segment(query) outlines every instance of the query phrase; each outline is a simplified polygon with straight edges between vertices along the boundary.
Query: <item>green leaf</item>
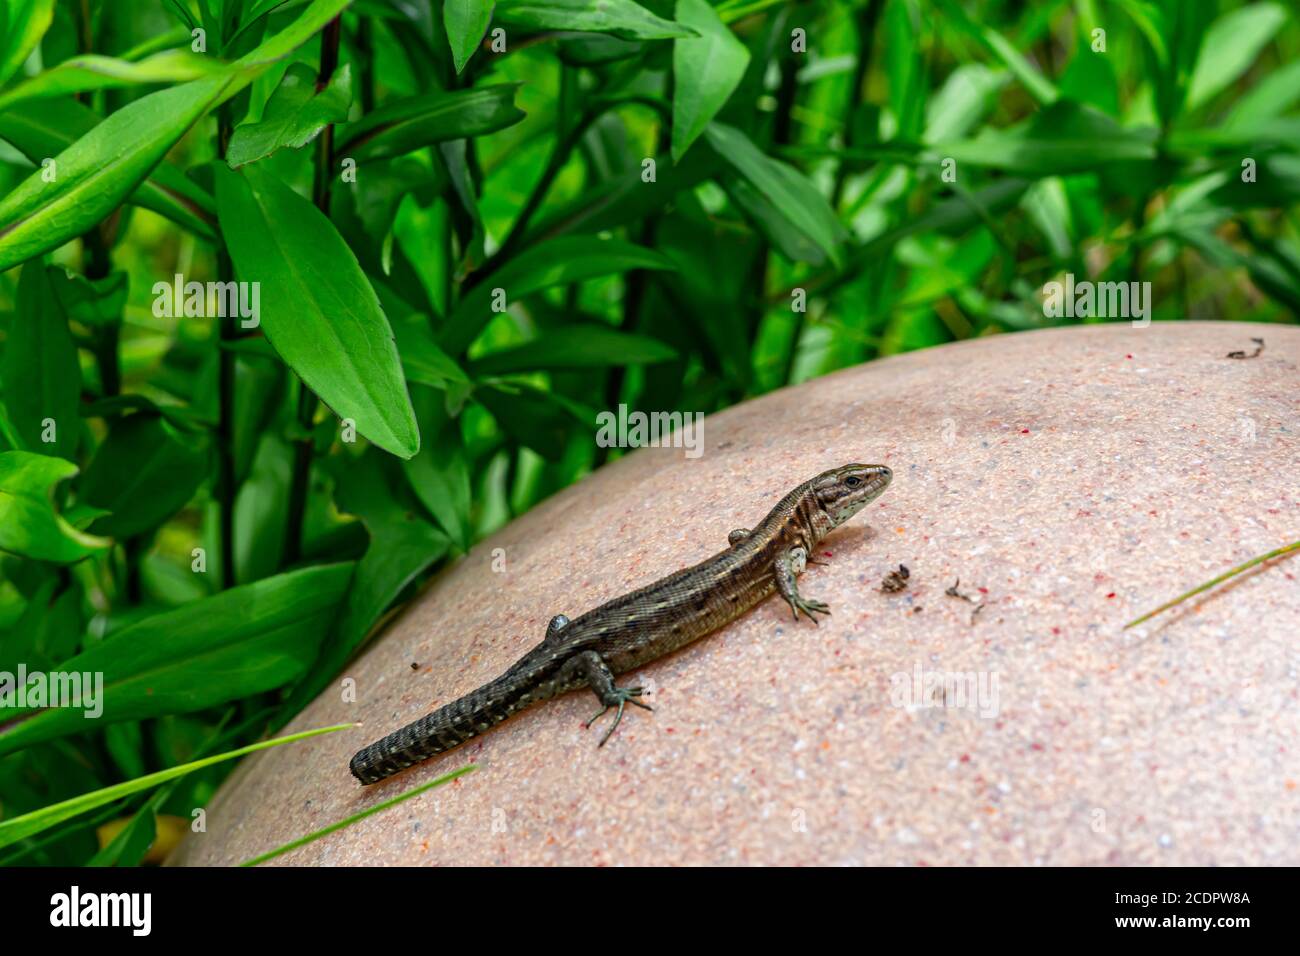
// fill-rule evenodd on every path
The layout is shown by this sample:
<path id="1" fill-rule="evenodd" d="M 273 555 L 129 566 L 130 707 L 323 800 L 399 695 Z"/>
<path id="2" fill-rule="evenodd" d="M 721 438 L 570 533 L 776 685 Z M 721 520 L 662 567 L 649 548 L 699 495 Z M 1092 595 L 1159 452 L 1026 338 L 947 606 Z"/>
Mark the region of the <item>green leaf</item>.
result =
<path id="1" fill-rule="evenodd" d="M 491 20 L 494 4 L 493 0 L 443 0 L 443 20 L 457 74 L 461 73 L 467 63 L 481 43 Z"/>
<path id="2" fill-rule="evenodd" d="M 5 708 L 6 723 L 0 724 L 0 756 L 39 742 L 117 722 L 190 712 L 280 687 L 300 677 L 313 661 L 352 576 L 352 563 L 315 567 L 287 573 L 234 588 L 131 624 L 59 666 L 60 672 L 102 674 L 102 686 L 68 706 Z M 97 718 L 86 715 L 102 708 Z"/>
<path id="3" fill-rule="evenodd" d="M 160 52 L 137 62 L 90 54 L 71 58 L 0 94 L 0 112 L 24 100 L 48 98 L 82 92 L 146 84 L 183 82 L 211 75 L 226 70 L 227 64 L 208 56 L 193 53 L 187 49 L 173 49 Z"/>
<path id="4" fill-rule="evenodd" d="M 161 417 L 146 413 L 137 413 L 117 420 L 88 466 L 79 486 L 80 498 L 84 503 L 111 512 L 90 525 L 93 533 L 125 538 L 151 530 L 164 522 L 187 504 L 207 475 L 209 457 L 205 438 L 184 436 Z"/>
<path id="5" fill-rule="evenodd" d="M 1265 46 L 1273 39 L 1288 17 L 1287 11 L 1280 5 L 1272 3 L 1255 3 L 1228 12 L 1213 22 L 1205 34 L 1190 82 L 1187 97 L 1188 110 L 1204 104 L 1244 74 Z"/>
<path id="6" fill-rule="evenodd" d="M 706 135 L 715 152 L 749 182 L 797 229 L 811 240 L 837 265 L 841 260 L 841 247 L 844 231 L 826 199 L 804 175 L 789 165 L 766 156 L 741 130 L 713 121 L 707 128 Z"/>
<path id="7" fill-rule="evenodd" d="M 1006 71 L 991 69 L 981 64 L 966 64 L 955 68 L 938 91 L 930 98 L 926 113 L 923 140 L 927 142 L 939 142 L 964 136 L 982 121 L 996 104 L 998 96 L 1007 83 L 1009 75 Z"/>
<path id="8" fill-rule="evenodd" d="M 361 518 L 371 539 L 363 558 L 359 561 L 339 619 L 326 640 L 316 661 L 285 703 L 284 712 L 291 715 L 316 697 L 336 676 L 363 643 L 385 611 L 405 589 L 447 553 L 449 540 L 414 508 L 408 508 L 404 499 L 409 496 L 403 476 L 393 459 L 371 448 L 357 460 L 340 466 L 336 475 L 336 502 L 340 510 Z"/>
<path id="9" fill-rule="evenodd" d="M 145 856 L 156 837 L 156 812 L 152 800 L 137 812 L 128 824 L 106 845 L 87 862 L 87 867 L 138 866 Z"/>
<path id="10" fill-rule="evenodd" d="M 94 226 L 131 194 L 172 146 L 199 119 L 222 100 L 233 85 L 233 74 L 223 73 L 145 96 L 114 113 L 54 159 L 53 181 L 45 182 L 41 172 L 35 173 L 0 200 L 0 271 L 54 248 Z"/>
<path id="11" fill-rule="evenodd" d="M 66 460 L 22 451 L 0 452 L 0 550 L 39 560 L 64 564 L 76 562 L 108 546 L 108 541 L 78 531 L 54 510 L 53 486 L 78 474 L 77 466 Z"/>
<path id="12" fill-rule="evenodd" d="M 974 139 L 937 145 L 932 149 L 935 157 L 956 159 L 960 163 L 1032 175 L 1060 175 L 1094 170 L 1106 164 L 1134 160 L 1150 160 L 1156 156 L 1155 131 L 1121 127 L 1115 120 L 1091 108 L 1061 99 L 1023 123 L 1008 129 L 985 127 Z"/>
<path id="13" fill-rule="evenodd" d="M 661 18 L 631 0 L 499 0 L 494 16 L 498 23 L 540 31 L 566 31 L 603 33 L 629 40 L 667 39 L 694 36 L 695 32 L 687 27 Z"/>
<path id="14" fill-rule="evenodd" d="M 478 765 L 468 764 L 407 791 L 291 841 L 262 854 L 241 862 L 240 867 L 251 867 L 256 866 L 336 832 L 369 817 L 445 784 L 476 770 Z"/>
<path id="15" fill-rule="evenodd" d="M 450 92 L 438 92 L 406 98 L 385 105 L 341 129 L 336 154 L 359 162 L 395 157 L 432 144 L 491 133 L 519 122 L 526 115 L 513 104 L 518 84 L 502 84 L 482 88 Z"/>
<path id="16" fill-rule="evenodd" d="M 818 266 L 825 265 L 828 260 L 824 251 L 798 229 L 793 228 L 785 215 L 747 180 L 735 175 L 727 175 L 723 181 L 723 186 L 732 202 L 746 214 L 771 245 L 784 256 L 794 262 L 804 262 Z"/>
<path id="17" fill-rule="evenodd" d="M 260 122 L 243 124 L 236 128 L 229 141 L 226 158 L 229 166 L 235 168 L 264 158 L 285 147 L 299 149 L 314 140 L 327 125 L 346 121 L 352 97 L 350 65 L 346 64 L 336 72 L 325 89 L 317 93 L 315 89 L 316 72 L 300 62 L 289 67 L 279 85 L 268 100 Z"/>
<path id="18" fill-rule="evenodd" d="M 1237 100 L 1223 126 L 1233 128 L 1244 128 L 1260 122 L 1274 119 L 1290 111 L 1300 100 L 1300 60 L 1280 67 L 1266 76 L 1260 78 L 1259 83 L 1246 92 Z"/>
<path id="19" fill-rule="evenodd" d="M 389 452 L 408 459 L 419 450 L 419 435 L 390 326 L 374 291 L 350 249 L 330 222 L 315 206 L 258 165 L 236 172 L 217 166 L 217 200 L 222 231 L 241 280 L 261 283 L 261 326 L 281 357 L 339 417 L 353 419 L 360 434 Z"/>
<path id="20" fill-rule="evenodd" d="M 79 407 L 81 376 L 76 347 L 65 314 L 56 297 L 47 267 L 37 258 L 23 268 L 18 287 L 16 309 L 9 331 L 0 372 L 3 382 L 3 394 L 12 426 L 29 450 L 74 460 L 80 432 Z"/>
<path id="21" fill-rule="evenodd" d="M 1076 102 L 1091 106 L 1110 116 L 1118 116 L 1120 111 L 1119 90 L 1112 57 L 1102 52 L 1094 52 L 1088 39 L 1081 36 L 1076 45 L 1075 53 L 1060 80 L 1059 86 L 1061 95 Z M 950 139 L 956 136 L 942 137 Z"/>
<path id="22" fill-rule="evenodd" d="M 457 363 L 439 347 L 429 328 L 427 317 L 418 313 L 412 313 L 393 320 L 392 326 L 402 359 L 403 368 L 409 381 L 437 388 L 444 388 L 449 384 L 467 385 L 471 380 Z"/>
<path id="23" fill-rule="evenodd" d="M 101 221 L 136 189 L 176 142 L 204 115 L 240 91 L 277 60 L 289 54 L 347 6 L 350 0 L 315 0 L 297 20 L 226 70 L 143 97 L 116 111 L 56 157 L 54 181 L 46 182 L 44 169 L 32 175 L 0 200 L 0 271 L 55 248 Z"/>
<path id="24" fill-rule="evenodd" d="M 472 542 L 473 530 L 470 521 L 471 496 L 469 467 L 461 439 L 458 422 L 453 420 L 444 423 L 431 443 L 414 458 L 402 465 L 416 495 L 461 552 L 468 552 Z"/>
<path id="25" fill-rule="evenodd" d="M 992 27 L 977 23 L 972 20 L 958 0 L 940 0 L 939 4 L 948 20 L 964 33 L 975 40 L 1004 65 L 1034 99 L 1044 106 L 1055 102 L 1059 95 L 1055 87 L 1024 55 L 1007 37 Z"/>
<path id="26" fill-rule="evenodd" d="M 80 274 L 57 269 L 50 274 L 53 291 L 68 319 L 91 327 L 121 324 L 129 289 L 129 278 L 127 272 L 113 272 L 101 279 L 91 280 Z"/>
<path id="27" fill-rule="evenodd" d="M 914 0 L 893 0 L 886 6 L 883 27 L 886 38 L 883 42 L 885 67 L 889 82 L 889 101 L 896 123 L 896 137 L 910 141 L 916 139 L 922 128 L 928 85 L 921 45 L 920 15 Z"/>
<path id="28" fill-rule="evenodd" d="M 1031 183 L 1024 178 L 1004 178 L 973 192 L 961 192 L 936 204 L 920 216 L 911 218 L 897 226 L 852 249 L 843 271 L 824 280 L 820 277 L 808 281 L 808 287 L 825 293 L 847 283 L 862 271 L 886 259 L 900 242 L 908 237 L 933 231 L 945 234 L 958 235 L 1013 207 L 1021 200 Z"/>
<path id="29" fill-rule="evenodd" d="M 673 349 L 656 339 L 615 329 L 603 324 L 590 323 L 549 328 L 541 331 L 538 338 L 524 344 L 483 355 L 470 364 L 470 371 L 477 376 L 506 374 L 543 369 L 575 369 L 627 365 L 650 364 L 670 360 L 678 356 Z"/>
<path id="30" fill-rule="evenodd" d="M 321 734 L 354 728 L 355 724 L 341 724 L 310 730 L 266 741 L 261 741 L 238 749 L 181 765 L 85 794 L 0 822 L 0 847 L 8 846 L 48 829 L 81 814 L 186 775 L 200 769 L 266 749 L 310 738 Z"/>
<path id="31" fill-rule="evenodd" d="M 495 288 L 504 289 L 508 304 L 543 289 L 636 269 L 675 270 L 673 262 L 658 252 L 619 240 L 580 235 L 563 237 L 539 243 L 524 250 L 504 266 L 487 282 L 481 283 L 463 297 L 454 310 L 440 338 L 440 346 L 450 355 L 459 355 L 475 340 L 491 318 Z"/>
<path id="32" fill-rule="evenodd" d="M 504 431 L 514 440 L 552 462 L 561 461 L 570 437 L 578 427 L 590 427 L 595 420 L 595 412 L 584 409 L 554 393 L 523 384 L 512 384 L 508 386 L 486 385 L 476 389 L 474 396 L 490 413 Z"/>
<path id="33" fill-rule="evenodd" d="M 0 113 L 0 137 L 13 145 L 38 167 L 45 159 L 58 155 L 100 123 L 101 119 L 93 110 L 71 98 L 60 98 L 18 104 Z M 154 168 L 147 179 L 129 196 L 127 201 L 156 212 L 203 237 L 216 238 L 213 226 L 215 204 L 211 195 L 172 164 L 163 161 Z"/>
<path id="34" fill-rule="evenodd" d="M 676 17 L 679 22 L 696 30 L 700 36 L 693 38 L 679 38 L 674 41 L 673 62 L 674 85 L 671 136 L 671 155 L 677 163 L 725 104 L 741 81 L 750 60 L 748 49 L 722 22 L 706 0 L 677 0 Z"/>
<path id="35" fill-rule="evenodd" d="M 53 21 L 54 0 L 7 0 L 0 9 L 0 25 L 5 29 L 0 34 L 0 83 L 4 83 L 21 67 Z"/>

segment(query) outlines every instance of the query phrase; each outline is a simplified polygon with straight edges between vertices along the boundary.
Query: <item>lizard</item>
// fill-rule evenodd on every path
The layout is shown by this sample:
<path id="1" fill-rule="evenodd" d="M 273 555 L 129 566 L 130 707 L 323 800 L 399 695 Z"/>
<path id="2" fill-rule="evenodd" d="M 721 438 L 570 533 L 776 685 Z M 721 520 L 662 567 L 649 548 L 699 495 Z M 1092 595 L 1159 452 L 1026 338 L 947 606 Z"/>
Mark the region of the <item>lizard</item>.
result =
<path id="1" fill-rule="evenodd" d="M 885 491 L 893 475 L 884 465 L 849 464 L 822 473 L 789 491 L 755 528 L 730 531 L 727 550 L 642 588 L 613 599 L 572 620 L 560 613 L 551 618 L 543 639 L 499 677 L 358 751 L 351 759 L 350 771 L 363 784 L 375 783 L 428 758 L 447 751 L 479 735 L 530 705 L 585 686 L 592 689 L 603 708 L 583 725 L 588 728 L 615 707 L 615 718 L 597 746 L 604 746 L 620 723 L 626 704 L 652 710 L 640 700 L 644 689 L 639 686 L 618 687 L 614 678 L 669 653 L 728 624 L 777 591 L 788 604 L 797 623 L 801 611 L 816 625 L 816 614 L 830 614 L 827 604 L 800 595 L 796 580 L 809 563 L 821 564 L 812 557 L 820 541 Z"/>

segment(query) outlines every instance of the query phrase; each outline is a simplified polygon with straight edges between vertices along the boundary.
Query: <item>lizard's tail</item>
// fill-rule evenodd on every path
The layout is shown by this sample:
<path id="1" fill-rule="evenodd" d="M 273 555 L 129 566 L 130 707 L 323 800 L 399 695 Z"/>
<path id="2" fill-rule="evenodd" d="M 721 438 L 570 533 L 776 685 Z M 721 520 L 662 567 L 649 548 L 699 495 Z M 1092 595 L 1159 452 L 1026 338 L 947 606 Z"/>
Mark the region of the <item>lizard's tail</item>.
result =
<path id="1" fill-rule="evenodd" d="M 445 752 L 479 735 L 500 723 L 532 702 L 517 676 L 508 674 L 454 701 L 359 750 L 350 761 L 350 771 L 363 784 L 375 783 L 432 756 Z"/>

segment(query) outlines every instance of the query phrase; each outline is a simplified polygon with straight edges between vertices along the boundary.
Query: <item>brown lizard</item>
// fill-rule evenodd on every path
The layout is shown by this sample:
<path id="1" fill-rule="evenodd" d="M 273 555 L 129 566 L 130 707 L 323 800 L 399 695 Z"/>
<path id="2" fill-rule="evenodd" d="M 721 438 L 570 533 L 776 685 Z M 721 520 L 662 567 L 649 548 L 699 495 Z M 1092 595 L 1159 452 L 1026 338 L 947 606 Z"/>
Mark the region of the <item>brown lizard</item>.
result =
<path id="1" fill-rule="evenodd" d="M 776 591 L 789 603 L 796 622 L 801 610 L 816 624 L 815 613 L 830 613 L 826 604 L 800 596 L 795 577 L 804 570 L 821 539 L 880 495 L 892 480 L 892 470 L 882 465 L 848 464 L 821 474 L 790 491 L 755 529 L 731 531 L 728 549 L 700 563 L 603 604 L 572 621 L 562 614 L 551 619 L 544 639 L 498 678 L 355 753 L 349 769 L 364 784 L 375 783 L 420 761 L 458 746 L 532 704 L 587 685 L 594 691 L 603 708 L 585 726 L 617 707 L 614 721 L 600 742 L 602 747 L 619 724 L 626 704 L 652 709 L 640 701 L 641 686 L 617 687 L 613 676 L 638 668 L 726 625 Z"/>

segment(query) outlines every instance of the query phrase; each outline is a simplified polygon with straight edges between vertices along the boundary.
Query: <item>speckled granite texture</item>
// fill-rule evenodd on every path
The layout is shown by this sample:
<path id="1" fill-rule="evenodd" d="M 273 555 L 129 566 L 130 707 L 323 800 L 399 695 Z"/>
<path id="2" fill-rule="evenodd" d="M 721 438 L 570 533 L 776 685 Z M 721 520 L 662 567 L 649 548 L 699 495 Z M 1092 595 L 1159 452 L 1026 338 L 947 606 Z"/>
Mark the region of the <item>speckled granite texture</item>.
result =
<path id="1" fill-rule="evenodd" d="M 567 489 L 487 540 L 428 589 L 347 672 L 359 685 L 356 704 L 328 690 L 289 729 L 359 720 L 364 727 L 256 755 L 240 767 L 208 808 L 207 833 L 191 835 L 172 863 L 233 864 L 473 761 L 479 771 L 278 859 L 277 864 L 1300 864 L 1300 558 L 1276 562 L 1131 632 L 1122 623 L 1240 562 L 1300 537 L 1300 329 L 1241 323 L 1094 326 L 987 338 L 870 363 L 741 405 L 705 420 L 703 457 L 687 461 L 680 449 L 642 449 Z M 830 603 L 835 615 L 816 628 L 773 599 L 726 629 L 631 676 L 652 687 L 653 714 L 633 710 L 605 749 L 580 724 L 595 708 L 585 690 L 531 710 L 461 748 L 369 789 L 358 786 L 346 769 L 352 751 L 498 674 L 541 637 L 551 614 L 575 614 L 722 549 L 730 529 L 755 523 L 788 488 L 823 469 L 852 460 L 889 464 L 896 474 L 889 492 L 825 542 L 830 562 L 801 578 L 801 591 Z M 912 571 L 907 591 L 884 595 L 878 583 L 902 562 Z M 1227 359 L 1255 334 L 1268 342 L 1259 358 Z M 984 609 L 944 592 L 955 583 Z M 491 569 L 496 548 L 504 550 L 505 573 Z"/>

